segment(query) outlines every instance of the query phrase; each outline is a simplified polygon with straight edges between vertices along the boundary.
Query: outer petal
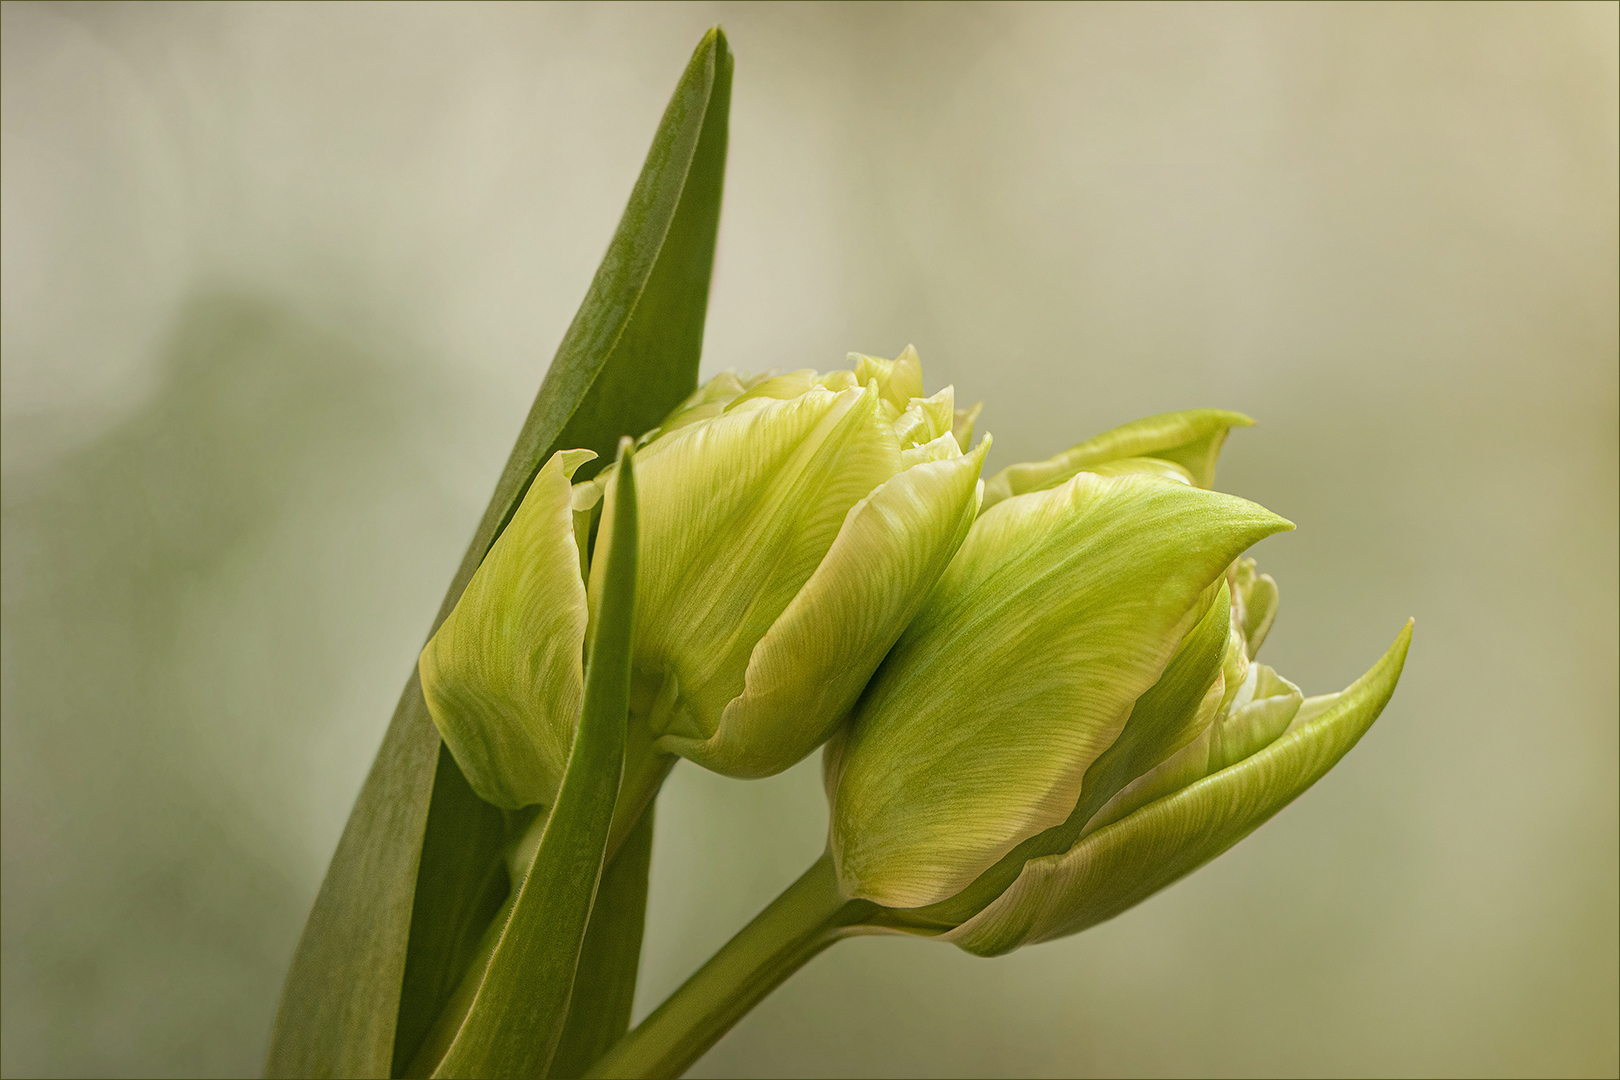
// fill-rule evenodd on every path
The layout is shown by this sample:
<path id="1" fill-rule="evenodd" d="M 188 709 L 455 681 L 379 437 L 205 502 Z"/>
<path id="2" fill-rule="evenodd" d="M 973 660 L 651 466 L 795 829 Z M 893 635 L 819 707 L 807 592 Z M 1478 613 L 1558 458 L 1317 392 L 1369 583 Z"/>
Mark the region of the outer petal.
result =
<path id="1" fill-rule="evenodd" d="M 816 383 L 816 372 L 811 369 L 801 369 L 796 371 L 771 376 L 748 387 L 745 392 L 728 402 L 726 408 L 730 410 L 750 401 L 763 399 L 770 400 L 787 400 L 806 394 Z"/>
<path id="2" fill-rule="evenodd" d="M 752 651 L 824 559 L 851 507 L 900 470 L 899 452 L 888 423 L 878 413 L 874 388 L 833 392 L 816 387 L 788 400 L 755 398 L 709 422 L 680 429 L 647 445 L 637 456 L 640 515 L 640 551 L 634 681 L 637 705 L 657 701 L 649 721 L 655 732 L 703 740 L 716 733 L 724 707 L 743 690 Z M 598 534 L 605 535 L 613 507 L 610 488 Z M 591 592 L 593 606 L 600 586 L 593 569 Z"/>
<path id="3" fill-rule="evenodd" d="M 457 605 L 421 653 L 418 670 L 430 715 L 474 790 L 485 801 L 512 809 L 553 800 L 564 770 L 577 721 L 583 685 L 583 647 L 588 616 L 569 480 L 576 468 L 597 455 L 587 449 L 556 452 L 538 472 L 513 519 L 478 568 Z"/>
<path id="4" fill-rule="evenodd" d="M 1116 739 L 1136 699 L 1157 680 L 1193 619 L 1200 595 L 1247 546 L 1290 525 L 1248 501 L 1138 476 L 1104 478 L 1086 473 L 1053 490 L 1013 500 L 979 518 L 957 556 L 870 685 L 843 743 L 829 840 L 845 893 L 893 907 L 920 907 L 954 895 L 1024 839 L 1066 820 L 1077 803 L 1085 770 Z"/>
<path id="5" fill-rule="evenodd" d="M 1403 667 L 1411 635 L 1410 621 L 1381 660 L 1366 674 L 1312 718 L 1259 753 L 1146 807 L 1082 840 L 1070 853 L 1030 861 L 1016 884 L 980 914 L 944 936 L 972 953 L 995 956 L 1022 945 L 1072 934 L 1112 918 L 1224 852 L 1305 791 L 1350 750 L 1381 713 L 1392 694 Z"/>
<path id="6" fill-rule="evenodd" d="M 1105 432 L 1043 462 L 1018 464 L 1008 467 L 986 484 L 985 509 L 1008 497 L 1054 487 L 1088 467 L 1124 458 L 1149 457 L 1167 460 L 1185 468 L 1199 487 L 1211 488 L 1219 452 L 1231 427 L 1252 426 L 1253 420 L 1241 414 L 1218 410 L 1191 410 L 1148 417 Z"/>
<path id="7" fill-rule="evenodd" d="M 1072 848 L 1090 819 L 1119 791 L 1194 741 L 1211 724 L 1223 697 L 1222 661 L 1230 635 L 1229 589 L 1222 579 L 1206 612 L 1182 641 L 1158 681 L 1138 698 L 1119 737 L 1086 771 L 1080 800 L 1064 823 L 1023 841 L 960 893 L 935 905 L 893 913 L 897 924 L 936 930 L 955 926 L 977 914 L 1016 880 L 1029 859 L 1061 853 Z"/>
<path id="8" fill-rule="evenodd" d="M 706 767 L 731 776 L 767 776 L 789 767 L 819 746 L 847 714 L 876 667 L 909 622 L 967 534 L 978 512 L 979 475 L 990 440 L 986 438 L 973 454 L 956 453 L 914 466 L 892 478 L 851 508 L 826 558 L 751 654 L 744 692 L 726 706 L 716 734 L 702 741 L 667 734 L 659 744 Z M 948 431 L 939 441 L 957 451 Z"/>

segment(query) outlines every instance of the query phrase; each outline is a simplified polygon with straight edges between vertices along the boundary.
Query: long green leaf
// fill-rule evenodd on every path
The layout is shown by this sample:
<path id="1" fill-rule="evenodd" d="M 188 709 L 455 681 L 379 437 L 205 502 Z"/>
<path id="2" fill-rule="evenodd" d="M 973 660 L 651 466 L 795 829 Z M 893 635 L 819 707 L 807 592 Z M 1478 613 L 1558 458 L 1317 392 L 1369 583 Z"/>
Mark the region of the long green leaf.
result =
<path id="1" fill-rule="evenodd" d="M 487 852 L 500 844 L 499 826 L 486 811 L 458 796 L 466 781 L 437 783 L 438 769 L 455 770 L 428 715 L 413 663 L 404 692 L 340 841 L 292 961 L 272 1037 L 268 1076 L 388 1076 L 394 1061 L 409 1061 L 458 979 L 462 952 L 433 939 L 466 940 L 468 919 L 476 924 L 488 906 L 466 896 L 460 855 L 436 856 L 446 845 L 423 846 L 429 827 Z M 442 622 L 515 509 L 542 461 L 558 448 L 579 446 L 610 452 L 618 436 L 648 429 L 695 387 L 726 158 L 732 60 L 724 35 L 716 28 L 700 42 L 667 108 L 615 236 L 555 356 L 481 522 L 432 626 Z M 412 1001 L 401 1001 L 408 982 Z"/>
<path id="2" fill-rule="evenodd" d="M 628 437 L 621 442 L 613 515 L 602 523 L 608 553 L 603 588 L 592 631 L 580 719 L 555 806 L 468 1013 L 433 1075 L 437 1077 L 545 1077 L 566 1021 L 576 971 L 600 877 L 623 768 L 629 700 L 631 641 L 634 618 L 637 547 L 637 524 L 632 444 Z"/>
<path id="3" fill-rule="evenodd" d="M 408 956 L 400 1000 L 393 1073 L 399 1076 L 416 1051 L 478 952 L 483 933 L 510 894 L 511 883 L 502 854 L 506 815 L 498 808 L 477 797 L 447 749 L 441 744 L 432 803 L 424 838 Z"/>
<path id="4" fill-rule="evenodd" d="M 651 849 L 654 808 L 649 806 L 619 851 L 604 868 L 580 960 L 566 1024 L 548 1075 L 559 1080 L 581 1077 L 628 1030 L 644 928 Z"/>

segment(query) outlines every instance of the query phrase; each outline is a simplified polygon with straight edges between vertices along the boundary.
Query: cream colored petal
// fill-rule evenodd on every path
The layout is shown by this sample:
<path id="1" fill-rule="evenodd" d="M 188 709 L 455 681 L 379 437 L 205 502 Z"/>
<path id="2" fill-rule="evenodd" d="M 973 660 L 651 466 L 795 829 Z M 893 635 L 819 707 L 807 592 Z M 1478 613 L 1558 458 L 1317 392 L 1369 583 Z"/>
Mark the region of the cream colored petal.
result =
<path id="1" fill-rule="evenodd" d="M 1302 698 L 1299 689 L 1265 665 L 1239 666 L 1228 663 L 1227 672 L 1243 671 L 1247 673 L 1233 690 L 1222 677 L 1211 690 L 1209 721 L 1195 741 L 1121 790 L 1087 823 L 1081 835 L 1088 835 L 1150 803 L 1259 751 L 1281 735 L 1299 709 Z M 1241 655 L 1241 639 L 1234 636 L 1234 649 L 1227 656 Z"/>
<path id="2" fill-rule="evenodd" d="M 952 431 L 954 418 L 954 388 L 948 386 L 930 398 L 912 398 L 894 426 L 896 437 L 903 448 L 924 444 Z"/>
<path id="3" fill-rule="evenodd" d="M 972 455 L 949 454 L 902 471 L 851 508 L 827 556 L 751 654 L 744 692 L 725 707 L 718 730 L 704 742 L 665 735 L 660 746 L 729 776 L 768 776 L 789 767 L 818 747 L 846 715 L 876 667 L 913 616 L 963 540 L 977 513 L 978 478 L 989 443 L 988 438 Z M 956 447 L 948 432 L 939 439 Z"/>
<path id="4" fill-rule="evenodd" d="M 1299 709 L 1304 698 L 1299 688 L 1265 665 L 1255 663 L 1250 670 L 1247 691 L 1228 715 L 1212 726 L 1214 733 L 1210 747 L 1209 770 L 1213 772 L 1230 766 L 1256 753 L 1282 735 Z"/>
<path id="5" fill-rule="evenodd" d="M 1241 551 L 1289 523 L 1244 500 L 1136 476 L 1105 478 L 1084 473 L 1053 490 L 1009 500 L 980 518 L 917 617 L 878 672 L 858 709 L 841 756 L 830 843 L 846 893 L 896 907 L 918 907 L 953 896 L 1024 839 L 1066 820 L 1077 803 L 1085 770 L 1117 737 L 1136 699 L 1157 680 L 1189 627 L 1184 616 Z"/>
<path id="6" fill-rule="evenodd" d="M 431 716 L 474 791 L 488 802 L 511 809 L 553 800 L 567 761 L 583 688 L 583 652 L 587 611 L 569 479 L 580 464 L 597 456 L 587 449 L 556 452 L 538 472 L 517 512 L 474 574 L 459 602 L 421 653 L 418 671 Z"/>
<path id="7" fill-rule="evenodd" d="M 1277 584 L 1270 575 L 1257 573 L 1255 559 L 1245 558 L 1237 561 L 1227 575 L 1234 592 L 1234 623 L 1245 638 L 1247 655 L 1252 659 L 1256 657 L 1276 617 L 1279 595 Z"/>
<path id="8" fill-rule="evenodd" d="M 913 347 L 909 345 L 895 360 L 855 353 L 850 353 L 848 359 L 854 370 L 857 381 L 863 386 L 875 383 L 883 401 L 897 415 L 904 411 L 912 398 L 922 397 L 923 388 L 920 360 Z"/>
<path id="9" fill-rule="evenodd" d="M 913 398 L 923 397 L 923 382 L 920 358 L 912 345 L 908 344 L 895 361 L 890 377 L 888 387 L 889 399 L 902 407 Z"/>
<path id="10" fill-rule="evenodd" d="M 902 471 L 930 461 L 938 461 L 962 456 L 962 451 L 953 434 L 946 432 L 928 443 L 903 450 L 900 455 Z"/>
<path id="11" fill-rule="evenodd" d="M 1251 757 L 1146 806 L 1127 817 L 1086 837 L 1068 853 L 1029 861 L 1015 885 L 976 916 L 942 937 L 980 955 L 999 955 L 1025 944 L 1066 936 L 1112 918 L 1226 851 L 1311 786 L 1348 752 L 1378 717 L 1394 692 L 1412 635 L 1410 621 L 1378 664 L 1308 721 Z"/>

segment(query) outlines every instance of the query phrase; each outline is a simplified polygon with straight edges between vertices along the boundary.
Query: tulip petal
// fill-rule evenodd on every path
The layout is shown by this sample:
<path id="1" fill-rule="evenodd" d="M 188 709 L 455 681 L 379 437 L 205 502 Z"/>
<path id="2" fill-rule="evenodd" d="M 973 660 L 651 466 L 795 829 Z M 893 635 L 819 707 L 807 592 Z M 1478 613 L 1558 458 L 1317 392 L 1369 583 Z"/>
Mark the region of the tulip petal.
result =
<path id="1" fill-rule="evenodd" d="M 478 568 L 456 606 L 421 653 L 419 667 L 424 696 L 434 722 L 476 794 L 488 802 L 511 809 L 553 800 L 567 762 L 583 688 L 583 648 L 587 614 L 580 552 L 576 542 L 570 478 L 579 465 L 597 456 L 590 450 L 557 451 L 539 471 L 512 520 Z"/>
<path id="2" fill-rule="evenodd" d="M 914 446 L 901 451 L 900 456 L 902 471 L 924 463 L 957 458 L 963 456 L 960 446 L 951 432 L 948 431 L 938 437 L 920 446 Z"/>
<path id="3" fill-rule="evenodd" d="M 945 454 L 899 473 L 851 508 L 825 559 L 754 649 L 747 668 L 745 691 L 725 707 L 718 730 L 703 742 L 666 734 L 660 746 L 728 776 L 753 777 L 777 773 L 812 752 L 845 717 L 880 661 L 912 618 L 962 542 L 977 515 L 978 478 L 990 441 L 988 437 L 972 455 Z M 797 718 L 791 730 L 772 720 L 781 715 Z M 949 431 L 934 442 L 956 449 Z"/>
<path id="4" fill-rule="evenodd" d="M 1310 787 L 1347 753 L 1378 717 L 1395 690 L 1411 640 L 1411 621 L 1376 665 L 1311 718 L 1257 754 L 1155 802 L 1085 838 L 1068 853 L 1029 861 L 1016 884 L 977 916 L 943 936 L 976 955 L 999 955 L 1019 946 L 1073 934 L 1114 917 L 1226 851 Z"/>
<path id="5" fill-rule="evenodd" d="M 600 514 L 603 492 L 603 485 L 597 479 L 572 486 L 571 505 L 574 535 L 585 580 L 589 577 L 590 543 L 591 534 Z"/>
<path id="6" fill-rule="evenodd" d="M 1081 838 L 1159 799 L 1254 754 L 1284 734 L 1303 699 L 1298 688 L 1265 665 L 1247 665 L 1241 637 L 1234 630 L 1221 681 L 1227 688 L 1212 719 L 1193 741 L 1155 767 L 1140 774 L 1102 807 L 1078 834 Z M 1242 665 L 1231 663 L 1235 655 Z"/>
<path id="7" fill-rule="evenodd" d="M 1088 466 L 1085 471 L 1105 476 L 1136 474 L 1146 475 L 1191 486 L 1197 486 L 1192 475 L 1185 467 L 1161 458 L 1145 457 L 1130 457 Z"/>
<path id="8" fill-rule="evenodd" d="M 1270 744 L 1285 732 L 1304 699 L 1299 688 L 1279 675 L 1267 665 L 1257 664 L 1251 666 L 1248 684 L 1235 707 L 1215 725 L 1210 751 L 1209 770 L 1215 772 L 1246 759 Z"/>
<path id="9" fill-rule="evenodd" d="M 1282 519 L 1242 499 L 1137 476 L 1106 478 L 1086 473 L 1050 491 L 1015 499 L 979 517 L 963 546 L 868 688 L 843 746 L 830 839 L 845 894 L 893 907 L 919 907 L 953 896 L 1024 839 L 1065 821 L 1078 802 L 1086 769 L 1115 741 L 1137 698 L 1159 678 L 1187 629 L 1187 613 L 1236 556 L 1264 536 L 1292 527 Z"/>
<path id="10" fill-rule="evenodd" d="M 948 386 L 929 398 L 912 398 L 894 426 L 896 437 L 903 448 L 925 444 L 952 430 L 955 418 L 954 399 L 954 387 Z"/>
<path id="11" fill-rule="evenodd" d="M 1162 414 L 1135 421 L 1103 433 L 1045 461 L 1010 465 L 986 484 L 985 509 L 1010 496 L 1049 489 L 1089 467 L 1124 458 L 1149 457 L 1164 459 L 1185 468 L 1199 488 L 1212 487 L 1216 460 L 1230 428 L 1250 426 L 1255 422 L 1239 413 L 1217 410 L 1192 410 Z"/>
<path id="12" fill-rule="evenodd" d="M 822 562 L 851 507 L 900 470 L 899 451 L 888 422 L 878 414 L 876 389 L 851 389 L 836 393 L 814 387 L 789 400 L 754 399 L 706 424 L 684 428 L 648 445 L 637 457 L 640 498 L 641 546 L 635 665 L 639 699 L 649 699 L 672 678 L 679 696 L 654 724 L 688 738 L 708 738 L 716 732 L 725 705 L 743 691 L 751 652 Z M 604 535 L 614 507 L 609 489 L 598 534 Z M 593 566 L 590 594 L 593 610 L 600 584 Z"/>
<path id="13" fill-rule="evenodd" d="M 1279 600 L 1277 583 L 1269 574 L 1257 574 L 1255 559 L 1245 558 L 1237 561 L 1229 572 L 1228 576 L 1233 588 L 1235 624 L 1239 627 L 1245 639 L 1246 653 L 1250 659 L 1255 658 L 1275 619 Z"/>
<path id="14" fill-rule="evenodd" d="M 816 384 L 834 392 L 855 388 L 860 385 L 853 371 L 839 369 L 828 372 L 817 379 Z"/>
<path id="15" fill-rule="evenodd" d="M 728 411 L 747 402 L 761 399 L 776 400 L 789 400 L 807 393 L 815 383 L 817 373 L 811 369 L 801 369 L 791 372 L 772 376 L 755 384 L 727 404 Z"/>
<path id="16" fill-rule="evenodd" d="M 665 434 L 694 423 L 720 415 L 730 403 L 745 392 L 747 388 L 736 373 L 728 371 L 719 374 L 702 385 L 663 419 L 658 427 L 646 432 L 637 442 L 638 448 Z"/>
<path id="17" fill-rule="evenodd" d="M 911 399 L 921 397 L 923 390 L 920 359 L 914 348 L 909 344 L 899 357 L 892 361 L 880 357 L 852 353 L 847 357 L 853 365 L 857 381 L 863 386 L 875 382 L 882 401 L 897 415 L 905 410 Z"/>
<path id="18" fill-rule="evenodd" d="M 1210 726 L 1223 697 L 1222 663 L 1229 637 L 1230 616 L 1229 589 L 1222 578 L 1214 600 L 1182 642 L 1159 680 L 1137 700 L 1119 737 L 1086 771 L 1080 801 L 1064 823 L 1023 841 L 958 895 L 926 907 L 893 913 L 898 923 L 947 929 L 971 918 L 1010 886 L 1030 859 L 1064 852 L 1072 848 L 1097 811 L 1134 780 L 1181 752 Z"/>

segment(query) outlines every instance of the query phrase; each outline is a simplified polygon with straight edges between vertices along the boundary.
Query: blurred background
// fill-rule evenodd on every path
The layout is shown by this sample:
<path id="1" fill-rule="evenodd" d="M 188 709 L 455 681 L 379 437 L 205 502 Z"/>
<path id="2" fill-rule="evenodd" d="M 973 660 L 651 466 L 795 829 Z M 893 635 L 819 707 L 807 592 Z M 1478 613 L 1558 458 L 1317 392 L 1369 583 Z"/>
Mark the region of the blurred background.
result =
<path id="1" fill-rule="evenodd" d="M 257 1075 L 291 949 L 399 690 L 549 359 L 606 245 L 670 90 L 704 27 L 722 21 L 737 55 L 729 176 L 703 369 L 839 366 L 846 351 L 921 350 L 928 385 L 984 402 L 994 470 L 1159 410 L 1216 405 L 1260 419 L 1229 442 L 1219 482 L 1299 523 L 1255 552 L 1284 594 L 1266 659 L 1312 694 L 1342 688 L 1378 657 L 1409 614 L 1418 630 L 1401 691 L 1369 737 L 1319 786 L 1216 864 L 1096 931 L 987 962 L 924 940 L 864 939 L 837 946 L 792 979 L 696 1066 L 696 1076 L 1610 1075 L 1620 1071 L 1620 869 L 1617 782 L 1617 5 L 1586 5 L 53 5 L 3 4 L 3 707 L 2 1071 L 12 1075 Z M 661 803 L 638 1015 L 643 1015 L 820 852 L 825 816 L 814 759 L 773 780 L 742 784 L 679 766 Z"/>

